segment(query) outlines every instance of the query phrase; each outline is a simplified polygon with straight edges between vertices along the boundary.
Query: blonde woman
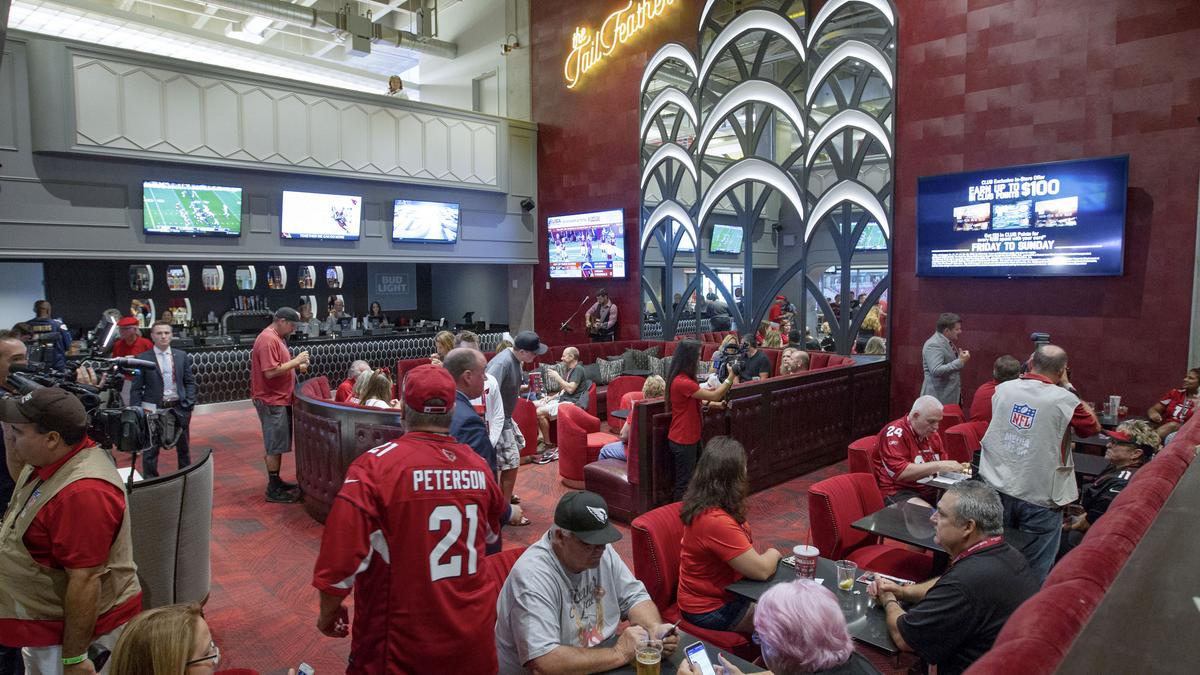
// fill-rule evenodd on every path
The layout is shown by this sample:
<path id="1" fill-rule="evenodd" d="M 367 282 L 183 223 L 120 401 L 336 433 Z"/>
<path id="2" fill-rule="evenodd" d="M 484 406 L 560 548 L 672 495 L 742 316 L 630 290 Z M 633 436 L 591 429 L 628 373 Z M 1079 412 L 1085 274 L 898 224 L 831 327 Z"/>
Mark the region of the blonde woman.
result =
<path id="1" fill-rule="evenodd" d="M 434 337 L 434 342 L 435 352 L 430 355 L 431 364 L 440 366 L 444 358 L 454 347 L 455 339 L 454 334 L 449 331 L 440 331 Z"/>
<path id="2" fill-rule="evenodd" d="M 381 370 L 376 370 L 370 373 L 366 380 L 360 401 L 361 406 L 389 409 L 399 407 L 399 401 L 392 398 L 392 383 L 389 377 Z"/>
<path id="3" fill-rule="evenodd" d="M 624 422 L 619 433 L 619 440 L 607 444 L 600 449 L 599 459 L 611 458 L 610 459 L 626 460 L 626 448 L 630 432 L 632 413 Z M 666 390 L 665 379 L 657 375 L 652 375 L 646 379 L 642 391 L 642 400 L 648 400 L 660 398 L 664 396 Z M 631 409 L 633 403 L 632 399 L 627 407 L 623 396 L 622 403 L 622 409 Z"/>

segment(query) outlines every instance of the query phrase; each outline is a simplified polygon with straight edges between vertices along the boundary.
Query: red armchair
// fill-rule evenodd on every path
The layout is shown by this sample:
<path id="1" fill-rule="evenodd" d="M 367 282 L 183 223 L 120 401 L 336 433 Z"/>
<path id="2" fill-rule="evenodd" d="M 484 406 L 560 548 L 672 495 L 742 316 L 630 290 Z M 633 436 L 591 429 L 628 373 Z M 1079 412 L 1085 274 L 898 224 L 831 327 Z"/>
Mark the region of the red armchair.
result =
<path id="1" fill-rule="evenodd" d="M 509 573 L 519 558 L 528 547 L 521 546 L 516 548 L 508 549 L 485 557 L 482 562 L 482 573 L 494 588 L 497 595 L 505 582 Z"/>
<path id="2" fill-rule="evenodd" d="M 865 473 L 873 476 L 873 470 L 874 458 L 878 451 L 878 441 L 877 434 L 856 439 L 848 447 L 848 467 L 850 473 Z"/>
<path id="3" fill-rule="evenodd" d="M 949 428 L 962 424 L 966 419 L 963 411 L 960 405 L 954 404 L 948 404 L 943 406 L 943 417 L 939 427 L 939 433 L 942 438 L 943 444 L 947 442 L 946 433 Z"/>
<path id="4" fill-rule="evenodd" d="M 947 427 L 943 433 L 943 438 L 945 449 L 950 459 L 961 462 L 971 462 L 974 452 L 981 447 L 981 437 L 979 433 L 978 424 L 973 422 L 966 422 Z"/>
<path id="5" fill-rule="evenodd" d="M 675 502 L 644 513 L 632 521 L 630 531 L 635 576 L 644 584 L 648 593 L 666 622 L 681 621 L 680 628 L 701 640 L 715 645 L 749 660 L 757 657 L 758 648 L 739 633 L 699 628 L 682 619 L 676 600 L 678 584 L 681 544 L 684 528 L 680 515 L 681 503 Z"/>
<path id="6" fill-rule="evenodd" d="M 537 419 L 536 406 L 526 398 L 518 398 L 513 414 L 513 421 L 518 427 L 525 439 L 525 444 L 520 453 L 521 458 L 537 455 L 539 433 Z"/>
<path id="7" fill-rule="evenodd" d="M 585 488 L 584 477 L 584 466 L 597 460 L 600 448 L 605 444 L 617 439 L 615 435 L 599 432 L 600 420 L 574 405 L 561 405 L 558 410 L 558 431 L 559 471 L 562 483 L 573 489 L 581 489 Z"/>
<path id="8" fill-rule="evenodd" d="M 612 413 L 624 407 L 623 397 L 630 392 L 640 392 L 645 383 L 645 378 L 631 375 L 623 375 L 615 378 L 608 384 L 606 392 L 606 402 L 607 420 L 610 430 L 619 430 L 624 421 L 614 417 Z"/>
<path id="9" fill-rule="evenodd" d="M 850 473 L 819 481 L 809 489 L 809 519 L 813 543 L 824 557 L 835 560 L 842 559 L 852 560 L 865 569 L 886 573 L 915 581 L 923 581 L 931 575 L 933 556 L 908 550 L 882 541 L 878 536 L 851 528 L 853 522 L 884 508 L 884 502 L 872 474 Z"/>

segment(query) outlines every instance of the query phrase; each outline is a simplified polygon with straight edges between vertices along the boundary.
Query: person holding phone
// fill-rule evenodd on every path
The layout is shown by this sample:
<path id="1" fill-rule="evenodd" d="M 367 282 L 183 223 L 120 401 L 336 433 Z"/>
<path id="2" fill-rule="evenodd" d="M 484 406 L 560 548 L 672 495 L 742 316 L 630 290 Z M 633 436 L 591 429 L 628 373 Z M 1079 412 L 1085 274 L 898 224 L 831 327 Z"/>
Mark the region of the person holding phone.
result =
<path id="1" fill-rule="evenodd" d="M 759 639 L 764 663 L 773 675 L 798 675 L 812 673 L 847 675 L 878 675 L 879 671 L 863 656 L 854 649 L 844 616 L 833 592 L 810 580 L 798 580 L 772 586 L 759 600 L 754 626 Z M 715 665 L 700 642 L 685 646 L 686 656 L 676 672 L 680 675 L 743 675 L 741 670 L 731 664 L 722 654 L 718 654 Z"/>
<path id="2" fill-rule="evenodd" d="M 702 410 L 724 407 L 724 398 L 729 390 L 737 381 L 737 375 L 731 373 L 719 386 L 712 390 L 701 388 L 695 376 L 701 351 L 699 342 L 694 340 L 683 340 L 676 346 L 666 378 L 668 393 L 665 399 L 667 412 L 671 414 L 668 439 L 674 462 L 675 478 L 672 499 L 677 500 L 682 498 L 691 478 L 700 450 Z"/>

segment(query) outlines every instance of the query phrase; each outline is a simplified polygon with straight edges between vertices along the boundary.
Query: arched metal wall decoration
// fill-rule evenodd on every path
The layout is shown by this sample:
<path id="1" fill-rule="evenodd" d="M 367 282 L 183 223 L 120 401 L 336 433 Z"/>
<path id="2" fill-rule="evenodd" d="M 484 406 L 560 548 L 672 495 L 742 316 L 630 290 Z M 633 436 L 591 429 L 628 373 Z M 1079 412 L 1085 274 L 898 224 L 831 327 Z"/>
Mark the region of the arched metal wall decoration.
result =
<path id="1" fill-rule="evenodd" d="M 848 353 L 868 310 L 885 293 L 890 283 L 894 168 L 896 12 L 889 0 L 827 0 L 812 17 L 804 0 L 705 0 L 698 30 L 698 59 L 684 44 L 667 43 L 650 59 L 643 73 L 640 93 L 642 303 L 660 317 L 663 338 L 671 339 L 684 328 L 685 303 L 673 308 L 673 295 L 697 296 L 702 310 L 701 278 L 707 277 L 728 305 L 733 322 L 741 328 L 756 326 L 768 314 L 773 297 L 790 284 L 800 286 L 799 323 L 807 326 L 812 308 L 828 323 L 838 352 Z M 702 259 L 702 240 L 712 230 L 714 217 L 743 229 L 744 303 L 740 309 L 732 291 Z M 886 249 L 873 260 L 886 259 L 887 270 L 858 311 L 850 312 L 851 272 L 867 229 L 881 231 Z M 840 271 L 841 309 L 835 311 L 808 269 L 813 243 L 826 234 L 836 253 L 831 265 Z M 774 272 L 754 274 L 754 242 L 766 228 L 777 243 Z M 698 272 L 684 288 L 676 288 L 673 272 L 678 262 Z M 663 256 L 663 268 L 646 267 L 647 252 L 656 245 Z M 796 244 L 787 247 L 778 245 L 785 235 Z"/>

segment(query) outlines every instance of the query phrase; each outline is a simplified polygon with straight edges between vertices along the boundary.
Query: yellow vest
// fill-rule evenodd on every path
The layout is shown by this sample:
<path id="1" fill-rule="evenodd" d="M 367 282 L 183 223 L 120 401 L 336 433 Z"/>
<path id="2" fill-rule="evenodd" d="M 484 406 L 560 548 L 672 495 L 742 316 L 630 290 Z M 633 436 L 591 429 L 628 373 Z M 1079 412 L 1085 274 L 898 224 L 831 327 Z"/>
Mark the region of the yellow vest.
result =
<path id="1" fill-rule="evenodd" d="M 67 575 L 65 570 L 45 567 L 34 560 L 24 544 L 23 537 L 39 511 L 69 484 L 82 479 L 102 479 L 125 491 L 115 466 L 103 449 L 94 446 L 82 450 L 57 469 L 45 482 L 33 477 L 33 467 L 27 465 L 17 480 L 18 487 L 7 508 L 0 533 L 0 584 L 5 590 L 0 595 L 0 618 L 42 621 L 63 621 L 64 611 Z M 127 503 L 122 522 L 106 562 L 106 571 L 102 574 L 97 616 L 101 616 L 138 594 L 140 590 L 133 559 L 128 508 Z"/>

